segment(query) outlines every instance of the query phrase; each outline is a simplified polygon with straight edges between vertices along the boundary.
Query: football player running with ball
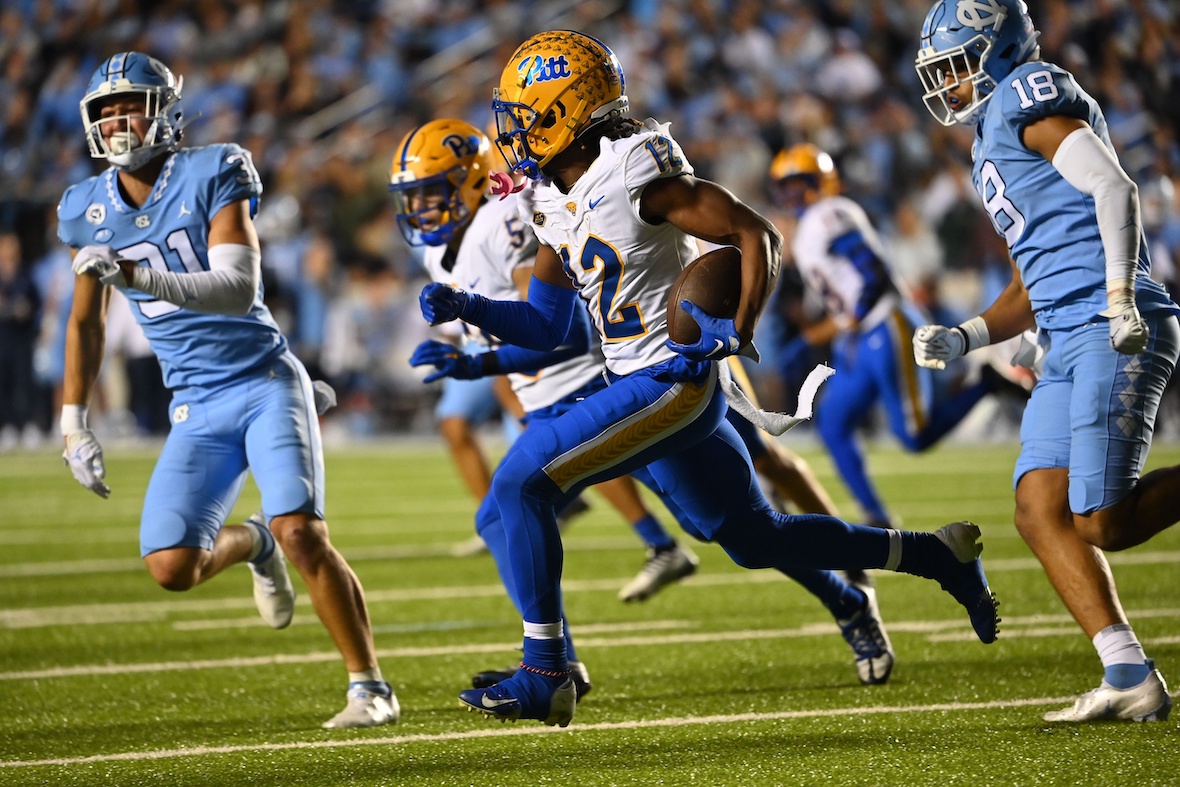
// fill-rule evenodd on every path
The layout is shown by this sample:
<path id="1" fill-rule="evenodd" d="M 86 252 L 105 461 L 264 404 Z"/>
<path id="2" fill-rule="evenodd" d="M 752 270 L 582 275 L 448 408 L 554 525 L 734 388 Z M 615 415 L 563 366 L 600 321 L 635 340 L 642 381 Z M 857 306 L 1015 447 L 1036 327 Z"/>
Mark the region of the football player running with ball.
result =
<path id="1" fill-rule="evenodd" d="M 441 283 L 476 282 L 471 291 L 496 299 L 525 300 L 538 245 L 530 225 L 520 220 L 519 195 L 511 192 L 492 202 L 485 199 L 490 161 L 490 142 L 476 128 L 460 120 L 439 119 L 412 130 L 402 139 L 393 158 L 390 189 L 394 196 L 399 225 L 408 243 L 427 246 L 423 263 L 432 279 Z M 426 378 L 475 379 L 506 372 L 526 413 L 524 422 L 529 430 L 551 421 L 608 384 L 603 377 L 603 357 L 598 342 L 591 342 L 591 328 L 586 310 L 577 309 L 564 343 L 549 353 L 494 342 L 489 351 L 467 353 L 450 344 L 432 340 L 421 343 L 411 358 L 412 365 L 433 365 L 437 370 Z M 812 591 L 834 615 L 852 651 L 859 679 L 868 686 L 887 682 L 895 657 L 882 625 L 871 581 L 857 577 L 863 599 L 831 571 L 792 566 L 786 573 Z M 696 570 L 696 557 L 675 542 L 643 504 L 630 477 L 621 476 L 595 486 L 629 521 L 648 547 L 649 557 L 644 569 L 619 592 L 622 600 L 642 600 Z M 511 597 L 516 601 L 500 507 L 490 494 L 482 502 L 476 516 L 476 530 L 491 551 Z M 789 454 L 775 466 L 796 503 L 830 507 L 826 494 L 802 463 Z M 730 410 L 726 416 L 745 444 L 756 466 L 771 450 L 751 423 Z M 590 689 L 586 665 L 577 658 L 567 619 L 562 614 L 567 656 L 579 699 Z M 637 468 L 633 475 L 657 494 L 689 534 L 699 532 L 675 500 L 661 490 L 646 468 Z M 480 672 L 473 682 L 476 688 L 506 678 L 517 669 Z M 464 324 L 465 329 L 481 337 L 483 333 Z"/>
<path id="2" fill-rule="evenodd" d="M 996 229 L 1008 241 L 1013 271 L 1010 285 L 984 313 L 956 327 L 923 326 L 914 335 L 916 361 L 933 368 L 974 349 L 1018 335 L 1036 325 L 1044 366 L 1023 417 L 1020 454 L 1014 472 L 1017 529 L 1040 561 L 1061 599 L 1095 646 L 1105 670 L 1101 686 L 1081 696 L 1072 707 L 1045 714 L 1047 722 L 1080 722 L 1099 719 L 1164 720 L 1172 704 L 1160 673 L 1146 656 L 1124 614 L 1104 552 L 1139 545 L 1175 522 L 1180 512 L 1180 466 L 1160 469 L 1139 478 L 1148 453 L 1160 399 L 1180 353 L 1177 307 L 1152 278 L 1140 220 L 1137 189 L 1115 157 L 1102 110 L 1065 69 L 1039 59 L 1038 36 L 1023 0 L 939 0 L 926 17 L 916 63 L 929 111 L 942 123 L 976 125 L 973 180 Z"/>
<path id="3" fill-rule="evenodd" d="M 936 533 L 915 533 L 854 526 L 825 515 L 788 516 L 774 512 L 760 490 L 746 449 L 725 416 L 727 406 L 717 361 L 746 348 L 780 263 L 782 238 L 770 223 L 719 186 L 697 178 L 666 126 L 629 119 L 622 69 L 611 51 L 595 38 L 571 30 L 534 35 L 517 49 L 504 71 L 493 101 L 498 127 L 497 144 L 512 170 L 535 181 L 520 196 L 520 214 L 541 240 L 525 302 L 495 301 L 442 284 L 427 284 L 420 298 L 424 317 L 433 324 L 462 318 L 517 346 L 547 351 L 565 342 L 575 309 L 586 308 L 599 335 L 610 384 L 546 424 L 526 430 L 509 451 L 494 476 L 492 492 L 504 524 L 510 568 L 524 622 L 523 665 L 513 676 L 491 687 L 462 691 L 459 701 L 471 709 L 499 719 L 531 718 L 565 727 L 575 714 L 575 693 L 566 656 L 561 611 L 562 544 L 553 512 L 582 488 L 647 465 L 657 484 L 681 506 L 702 540 L 718 542 L 739 565 L 751 568 L 888 568 L 935 579 L 965 607 L 981 641 L 994 641 L 999 623 L 979 559 L 978 529 L 967 523 L 952 523 Z M 697 254 L 696 238 L 741 249 L 742 295 L 735 319 L 712 319 L 690 304 L 689 310 L 703 329 L 695 345 L 668 344 L 665 301 L 678 274 Z M 849 608 L 865 603 L 863 593 L 848 586 Z"/>
<path id="4" fill-rule="evenodd" d="M 255 601 L 266 623 L 278 629 L 290 624 L 296 595 L 286 570 L 284 555 L 294 563 L 307 585 L 313 606 L 343 657 L 349 676 L 346 708 L 322 725 L 327 728 L 370 727 L 398 721 L 398 700 L 378 668 L 363 591 L 354 573 L 330 542 L 324 518 L 324 465 L 312 384 L 262 301 L 259 242 L 252 221 L 263 188 L 248 151 L 232 143 L 180 149 L 182 125 L 181 82 L 163 63 L 141 52 L 113 55 L 95 70 L 80 107 L 91 155 L 111 164 L 104 172 L 68 188 L 58 208 L 60 241 L 72 248 L 75 290 L 68 326 L 61 425 L 66 441 L 65 459 L 79 483 L 107 498 L 102 449 L 87 425 L 87 407 L 103 357 L 106 311 L 112 286 L 124 291 L 161 364 L 166 384 L 172 390 L 171 429 L 149 483 L 141 519 L 141 555 L 154 580 L 167 590 L 187 591 L 233 564 L 247 562 L 253 572 Z M 263 512 L 241 525 L 225 525 L 250 469 L 261 492 Z"/>

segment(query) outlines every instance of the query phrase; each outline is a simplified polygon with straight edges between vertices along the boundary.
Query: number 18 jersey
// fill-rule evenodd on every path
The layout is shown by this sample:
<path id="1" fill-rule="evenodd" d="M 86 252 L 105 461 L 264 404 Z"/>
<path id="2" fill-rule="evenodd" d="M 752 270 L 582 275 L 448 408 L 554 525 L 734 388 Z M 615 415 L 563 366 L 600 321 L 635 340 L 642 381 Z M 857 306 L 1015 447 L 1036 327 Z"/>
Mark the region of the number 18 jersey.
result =
<path id="1" fill-rule="evenodd" d="M 1023 145 L 1022 134 L 1027 126 L 1050 115 L 1072 117 L 1084 120 L 1114 153 L 1101 107 L 1078 85 L 1070 73 L 1052 63 L 1034 61 L 1019 66 L 994 90 L 978 128 L 973 151 L 973 181 L 998 233 L 1005 238 L 1029 294 L 1038 325 L 1048 329 L 1066 329 L 1089 323 L 1106 307 L 1105 255 L 1097 223 L 1093 197 L 1072 187 L 1050 161 Z M 1141 312 L 1174 307 L 1162 286 L 1151 279 L 1147 245 L 1141 238 L 1136 282 L 1137 300 Z"/>

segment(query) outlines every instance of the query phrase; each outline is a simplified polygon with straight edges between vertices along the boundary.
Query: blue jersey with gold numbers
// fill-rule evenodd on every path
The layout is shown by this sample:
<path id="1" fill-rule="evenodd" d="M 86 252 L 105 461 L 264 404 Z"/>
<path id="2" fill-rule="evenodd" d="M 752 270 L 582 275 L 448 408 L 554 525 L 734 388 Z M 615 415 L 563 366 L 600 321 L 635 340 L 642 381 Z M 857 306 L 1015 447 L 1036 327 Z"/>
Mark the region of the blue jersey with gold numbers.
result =
<path id="1" fill-rule="evenodd" d="M 59 240 L 76 249 L 88 245 L 109 245 L 122 257 L 159 270 L 182 273 L 208 270 L 208 233 L 211 219 L 221 208 L 241 200 L 250 200 L 252 216 L 263 188 L 248 151 L 232 143 L 177 150 L 169 156 L 148 199 L 138 208 L 127 203 L 119 191 L 116 170 L 112 168 L 67 189 L 58 207 Z M 126 290 L 132 309 L 161 364 L 166 385 L 173 389 L 191 386 L 218 386 L 270 363 L 284 352 L 287 343 L 263 301 L 261 283 L 250 311 L 244 315 L 209 314 L 187 310 L 133 289 Z"/>
<path id="2" fill-rule="evenodd" d="M 1104 252 L 1096 218 L 1094 198 L 1070 186 L 1053 164 L 1021 142 L 1025 127 L 1046 117 L 1058 115 L 1084 120 L 1114 153 L 1102 110 L 1065 69 L 1045 61 L 1032 61 L 1019 66 L 996 87 L 979 124 L 973 151 L 973 181 L 998 233 L 1005 238 L 1029 294 L 1038 325 L 1048 329 L 1072 328 L 1090 322 L 1107 307 Z M 1136 284 L 1139 310 L 1176 309 L 1162 286 L 1151 279 L 1147 243 L 1141 239 Z"/>

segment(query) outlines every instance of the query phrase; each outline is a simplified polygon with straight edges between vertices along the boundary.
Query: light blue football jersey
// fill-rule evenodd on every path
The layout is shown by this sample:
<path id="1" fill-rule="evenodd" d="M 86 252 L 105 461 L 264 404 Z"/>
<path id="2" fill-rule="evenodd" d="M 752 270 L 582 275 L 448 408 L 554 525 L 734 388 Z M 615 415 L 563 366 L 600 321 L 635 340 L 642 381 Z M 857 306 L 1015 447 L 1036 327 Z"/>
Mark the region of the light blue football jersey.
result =
<path id="1" fill-rule="evenodd" d="M 1038 325 L 1047 329 L 1066 329 L 1092 322 L 1106 306 L 1105 257 L 1096 217 L 1094 199 L 1071 186 L 1048 159 L 1025 147 L 1020 137 L 1025 127 L 1048 116 L 1059 115 L 1085 120 L 1108 148 L 1114 151 L 1101 108 L 1077 83 L 1070 73 L 1049 62 L 1033 61 L 1018 66 L 994 91 L 979 125 L 973 151 L 973 181 L 998 233 L 1006 240 L 1029 294 Z M 1147 243 L 1141 238 L 1136 285 L 1139 310 L 1176 309 L 1162 286 L 1151 279 Z"/>
<path id="2" fill-rule="evenodd" d="M 253 215 L 263 188 L 248 151 L 233 143 L 179 149 L 168 158 L 151 195 L 140 209 L 127 204 L 118 190 L 116 170 L 112 168 L 67 189 L 58 207 L 59 240 L 76 249 L 88 245 L 110 245 L 120 256 L 157 269 L 182 273 L 208 270 L 208 232 L 211 219 L 222 207 L 244 199 L 251 201 Z M 195 386 L 219 386 L 272 362 L 286 350 L 286 342 L 263 300 L 261 283 L 250 311 L 244 315 L 208 314 L 187 310 L 135 290 L 126 290 L 133 312 L 160 361 L 166 386 L 173 389 Z"/>

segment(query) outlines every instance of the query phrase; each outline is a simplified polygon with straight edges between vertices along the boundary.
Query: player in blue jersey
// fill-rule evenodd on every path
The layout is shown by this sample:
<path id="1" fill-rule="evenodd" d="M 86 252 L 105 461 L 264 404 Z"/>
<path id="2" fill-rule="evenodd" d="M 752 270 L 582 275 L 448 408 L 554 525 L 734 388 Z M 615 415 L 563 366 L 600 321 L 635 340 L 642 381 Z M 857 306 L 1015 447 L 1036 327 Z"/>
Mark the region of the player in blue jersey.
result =
<path id="1" fill-rule="evenodd" d="M 884 407 L 889 428 L 908 452 L 927 450 L 958 425 L 984 396 L 1000 389 L 1006 380 L 986 363 L 978 381 L 954 391 L 936 388 L 933 372 L 917 367 L 910 358 L 913 330 L 930 319 L 913 302 L 885 259 L 882 242 L 862 207 L 841 194 L 840 178 L 831 156 L 814 145 L 804 143 L 779 152 L 770 167 L 771 193 L 779 207 L 793 212 L 798 218 L 791 242 L 792 258 L 810 295 L 824 304 L 824 318 L 802 331 L 794 347 L 832 345 L 833 364 L 837 373 L 826 383 L 816 410 L 816 426 L 842 479 L 862 509 L 867 524 L 888 528 L 892 520 L 869 475 L 857 435 L 867 412 L 878 402 Z M 1027 394 L 1012 382 L 1005 387 Z"/>
<path id="2" fill-rule="evenodd" d="M 1164 681 L 1138 641 L 1122 609 L 1103 550 L 1119 550 L 1140 544 L 1175 522 L 1180 512 L 1180 466 L 1156 470 L 1141 478 L 1161 396 L 1180 354 L 1177 307 L 1152 278 L 1140 220 L 1137 188 L 1115 157 L 1102 110 L 1065 69 L 1039 59 L 1038 36 L 1023 0 L 940 0 L 926 16 L 916 63 L 928 107 L 938 122 L 976 125 L 973 180 L 996 229 L 1008 242 L 1013 270 L 1010 285 L 984 313 L 956 327 L 925 325 L 913 337 L 917 362 L 933 368 L 972 350 L 1037 327 L 1044 363 L 1021 425 L 1022 450 L 1015 468 L 1016 525 L 1069 610 L 1093 642 L 1105 669 L 1101 686 L 1081 696 L 1072 707 L 1044 715 L 1048 722 L 1077 722 L 1098 719 L 1165 720 L 1172 706 Z"/>
<path id="3" fill-rule="evenodd" d="M 553 512 L 585 486 L 647 466 L 659 487 L 680 504 L 699 539 L 718 542 L 737 563 L 748 568 L 885 568 L 935 578 L 967 609 L 980 640 L 991 643 L 998 633 L 995 603 L 978 560 L 978 528 L 960 521 L 931 534 L 858 527 L 824 515 L 787 516 L 773 511 L 759 489 L 747 450 L 724 417 L 733 386 L 718 360 L 749 348 L 750 338 L 781 259 L 781 237 L 769 222 L 714 183 L 698 180 L 665 126 L 629 119 L 622 71 L 613 53 L 598 40 L 571 30 L 534 35 L 514 52 L 495 92 L 499 148 L 512 171 L 534 179 L 520 199 L 520 219 L 530 222 L 540 242 L 526 301 L 496 301 L 440 283 L 427 284 L 419 298 L 424 316 L 432 325 L 460 318 L 518 346 L 543 351 L 557 347 L 567 338 L 575 308 L 586 308 L 600 338 L 609 384 L 551 421 L 528 429 L 511 448 L 493 477 L 492 493 L 503 521 L 511 574 L 525 626 L 521 670 L 499 684 L 460 693 L 462 705 L 499 719 L 531 718 L 565 727 L 576 709 L 561 620 L 562 545 Z M 679 272 L 699 253 L 693 236 L 742 249 L 743 288 L 735 320 L 711 318 L 689 305 L 703 332 L 696 345 L 669 344 L 666 298 Z M 848 607 L 863 606 L 866 596 L 849 587 Z"/>
<path id="4" fill-rule="evenodd" d="M 161 364 L 166 385 L 173 391 L 170 432 L 149 484 L 141 520 L 141 554 L 152 577 L 166 590 L 186 591 L 236 563 L 247 562 L 253 572 L 255 601 L 266 623 L 278 629 L 290 624 L 296 595 L 285 568 L 284 553 L 303 576 L 316 611 L 342 655 L 350 678 L 346 708 L 323 725 L 327 728 L 368 727 L 397 721 L 398 700 L 378 668 L 362 587 L 329 539 L 324 517 L 324 465 L 311 382 L 262 301 L 259 244 L 252 220 L 263 188 L 247 151 L 232 143 L 180 149 L 182 125 L 181 83 L 163 63 L 140 52 L 126 52 L 104 61 L 92 76 L 80 108 L 92 157 L 107 160 L 110 168 L 67 189 L 58 208 L 59 238 L 74 251 L 75 293 L 69 323 L 61 424 L 66 443 L 64 457 L 77 480 L 103 498 L 109 496 L 101 447 L 87 424 L 87 407 L 103 356 L 105 314 L 112 286 L 124 291 Z M 261 492 L 263 511 L 242 525 L 225 525 L 250 469 Z"/>

